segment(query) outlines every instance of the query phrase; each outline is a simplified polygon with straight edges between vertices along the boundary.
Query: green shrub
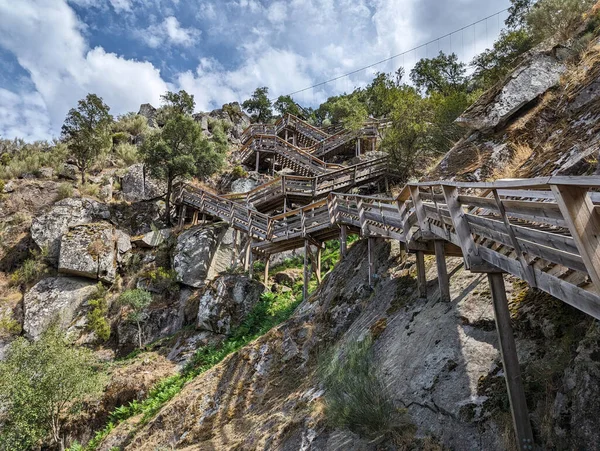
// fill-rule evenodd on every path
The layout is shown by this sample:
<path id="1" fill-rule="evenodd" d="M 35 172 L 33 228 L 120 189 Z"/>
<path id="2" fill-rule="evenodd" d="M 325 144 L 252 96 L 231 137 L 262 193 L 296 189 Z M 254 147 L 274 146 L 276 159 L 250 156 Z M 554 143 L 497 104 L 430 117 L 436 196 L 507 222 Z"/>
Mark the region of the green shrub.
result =
<path id="1" fill-rule="evenodd" d="M 323 383 L 325 390 L 324 398 L 325 406 L 325 415 L 328 421 L 333 427 L 346 428 L 363 437 L 372 439 L 384 437 L 392 440 L 414 431 L 414 427 L 410 422 L 405 411 L 396 408 L 374 362 L 372 351 L 372 341 L 370 337 L 358 342 L 354 342 L 336 351 L 327 353 L 321 357 L 321 362 L 319 366 L 319 376 Z"/>
<path id="2" fill-rule="evenodd" d="M 232 176 L 234 180 L 247 177 L 248 175 L 247 171 L 240 165 L 236 165 L 232 170 Z"/>
<path id="3" fill-rule="evenodd" d="M 108 340 L 111 332 L 109 323 L 107 319 L 108 309 L 108 304 L 106 298 L 106 290 L 102 284 L 103 283 L 98 283 L 97 290 L 94 298 L 88 301 L 88 305 L 90 309 L 87 315 L 88 322 L 87 326 L 90 331 L 94 332 L 99 339 L 104 342 Z"/>
<path id="4" fill-rule="evenodd" d="M 21 267 L 14 272 L 11 276 L 11 283 L 15 286 L 19 286 L 26 287 L 38 281 L 47 272 L 48 268 L 44 260 L 48 254 L 46 247 L 41 250 L 32 252 L 32 257 L 24 261 Z"/>
<path id="5" fill-rule="evenodd" d="M 68 198 L 73 196 L 73 187 L 71 183 L 65 182 L 60 184 L 57 191 L 59 200 L 62 199 Z"/>
<path id="6" fill-rule="evenodd" d="M 129 166 L 138 162 L 141 161 L 137 146 L 134 145 L 127 142 L 123 142 L 118 144 L 115 150 L 115 154 L 124 164 L 124 166 Z"/>
<path id="7" fill-rule="evenodd" d="M 0 318 L 0 337 L 6 337 L 14 335 L 19 335 L 22 330 L 21 324 L 17 321 L 9 314 L 5 312 Z"/>
<path id="8" fill-rule="evenodd" d="M 150 280 L 153 287 L 154 288 L 162 293 L 169 295 L 175 294 L 179 292 L 179 285 L 177 281 L 177 275 L 175 271 L 171 269 L 167 269 L 163 267 L 159 267 L 146 273 L 145 276 Z"/>
<path id="9" fill-rule="evenodd" d="M 8 141 L 6 140 L 0 140 L 0 149 L 4 148 L 8 151 L 3 153 L 1 158 L 0 173 L 0 179 L 6 179 L 17 178 L 28 173 L 34 174 L 38 173 L 41 167 L 52 167 L 57 173 L 62 166 L 68 154 L 66 145 L 59 143 L 51 144 L 44 141 L 40 141 L 32 143 L 26 143 L 21 140 Z"/>
<path id="10" fill-rule="evenodd" d="M 123 306 L 128 307 L 130 311 L 127 317 L 128 321 L 136 324 L 138 331 L 138 344 L 141 349 L 143 344 L 141 324 L 147 320 L 149 316 L 145 309 L 152 303 L 152 296 L 150 292 L 142 289 L 133 289 L 123 292 L 119 298 L 119 303 Z"/>

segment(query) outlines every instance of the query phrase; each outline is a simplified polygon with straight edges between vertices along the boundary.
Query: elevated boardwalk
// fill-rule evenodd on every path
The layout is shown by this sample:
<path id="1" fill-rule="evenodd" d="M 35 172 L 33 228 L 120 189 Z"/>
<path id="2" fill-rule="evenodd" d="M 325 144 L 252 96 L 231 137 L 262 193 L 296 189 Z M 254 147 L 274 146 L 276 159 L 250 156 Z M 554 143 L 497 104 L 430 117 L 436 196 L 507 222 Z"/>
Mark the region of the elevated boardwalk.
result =
<path id="1" fill-rule="evenodd" d="M 247 237 L 243 255 L 244 268 L 252 272 L 253 255 L 265 259 L 265 284 L 268 280 L 270 255 L 304 246 L 304 296 L 306 300 L 311 267 L 319 283 L 321 279 L 321 250 L 327 240 L 339 239 L 342 258 L 346 255 L 348 234 L 355 234 L 367 239 L 369 248 L 364 260 L 369 269 L 369 285 L 373 282 L 373 239 L 397 239 L 406 251 L 415 254 L 419 294 L 425 298 L 427 291 L 424 257 L 428 253 L 436 256 L 440 300 L 451 302 L 449 277 L 446 267 L 446 256 L 462 256 L 466 270 L 488 275 L 518 449 L 535 450 L 528 414 L 502 273 L 508 273 L 599 320 L 600 318 L 600 177 L 546 177 L 530 179 L 503 180 L 491 183 L 465 183 L 442 181 L 407 184 L 396 198 L 348 194 L 344 191 L 384 178 L 391 172 L 387 157 L 377 158 L 348 167 L 326 163 L 320 157 L 343 151 L 347 141 L 356 140 L 358 154 L 363 137 L 377 132 L 377 128 L 338 132 L 332 135 L 291 116 L 286 116 L 275 125 L 252 125 L 244 134 L 243 162 L 255 162 L 257 171 L 269 159 L 272 172 L 277 165 L 291 169 L 299 175 L 284 175 L 245 194 L 219 195 L 188 185 L 180 185 L 174 202 L 180 205 L 179 226 L 183 226 L 191 212 L 191 223 L 196 224 L 201 213 L 225 221 L 239 233 Z M 288 211 L 287 206 L 293 203 L 306 206 Z M 267 214 L 277 210 L 284 212 L 280 214 Z"/>

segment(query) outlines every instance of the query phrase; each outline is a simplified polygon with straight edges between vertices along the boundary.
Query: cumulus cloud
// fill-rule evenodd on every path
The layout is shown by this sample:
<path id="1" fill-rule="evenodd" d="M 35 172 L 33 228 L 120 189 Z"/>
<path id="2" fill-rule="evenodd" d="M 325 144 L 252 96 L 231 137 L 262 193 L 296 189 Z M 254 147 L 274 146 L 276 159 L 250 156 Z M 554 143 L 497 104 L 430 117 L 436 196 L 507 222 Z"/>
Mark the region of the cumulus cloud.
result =
<path id="1" fill-rule="evenodd" d="M 25 121 L 20 125 L 20 136 L 30 134 L 29 130 L 50 130 L 56 136 L 68 110 L 89 92 L 98 93 L 117 112 L 136 110 L 142 102 L 158 102 L 159 98 L 170 86 L 161 78 L 160 72 L 151 63 L 128 60 L 113 53 L 108 53 L 99 47 L 90 50 L 81 34 L 81 25 L 74 13 L 66 3 L 53 0 L 33 0 L 25 2 L 10 2 L 0 1 L 0 45 L 14 53 L 20 65 L 28 71 L 36 91 L 19 93 L 29 112 L 18 117 Z M 0 100 L 0 108 L 9 109 L 15 104 L 14 97 L 5 94 Z M 11 133 L 18 131 L 17 124 L 11 126 Z M 43 111 L 48 115 L 42 119 Z M 4 130 L 4 135 L 9 136 L 8 131 Z M 34 109 L 40 114 L 33 114 Z"/>
<path id="2" fill-rule="evenodd" d="M 157 48 L 162 45 L 169 44 L 187 47 L 194 45 L 200 35 L 200 30 L 192 28 L 185 28 L 181 27 L 179 22 L 175 16 L 165 17 L 162 23 L 148 27 L 139 34 L 149 47 L 153 48 Z"/>
<path id="3" fill-rule="evenodd" d="M 0 95 L 0 134 L 38 137 L 59 132 L 67 110 L 90 91 L 102 96 L 116 114 L 137 109 L 141 103 L 158 103 L 160 95 L 169 89 L 185 89 L 195 95 L 198 109 L 209 110 L 226 102 L 245 100 L 257 86 L 268 86 L 272 97 L 292 92 L 401 52 L 508 5 L 510 1 L 482 2 L 475 0 L 449 0 L 442 5 L 436 0 L 204 0 L 199 4 L 193 0 L 38 0 L 0 0 L 0 46 L 14 55 L 20 66 L 28 72 L 31 82 L 19 87 L 5 85 Z M 440 50 L 457 52 L 464 62 L 490 44 L 499 31 L 490 21 L 469 33 L 463 33 L 386 63 L 294 96 L 301 104 L 316 105 L 332 95 L 350 91 L 369 82 L 376 71 L 393 72 L 402 64 L 408 72 L 419 58 L 434 56 Z M 103 23 L 82 23 L 83 19 L 94 21 L 104 20 L 117 32 L 115 42 L 104 43 L 95 34 Z M 92 14 L 78 18 L 69 3 L 96 9 Z M 116 53 L 121 47 L 129 50 L 143 60 L 135 60 Z M 95 42 L 91 47 L 84 35 Z M 197 45 L 202 35 L 202 46 Z"/>

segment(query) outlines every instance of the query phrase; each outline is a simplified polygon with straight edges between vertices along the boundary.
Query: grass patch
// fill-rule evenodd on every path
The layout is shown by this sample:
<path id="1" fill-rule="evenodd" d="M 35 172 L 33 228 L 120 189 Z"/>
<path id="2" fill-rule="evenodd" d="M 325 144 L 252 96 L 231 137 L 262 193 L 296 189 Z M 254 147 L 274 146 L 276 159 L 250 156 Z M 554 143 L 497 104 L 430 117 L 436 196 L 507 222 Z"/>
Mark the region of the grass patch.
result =
<path id="1" fill-rule="evenodd" d="M 379 372 L 374 363 L 371 337 L 367 336 L 364 340 L 327 352 L 321 357 L 318 370 L 319 377 L 325 388 L 324 400 L 326 421 L 333 427 L 347 429 L 362 437 L 380 442 L 389 441 L 398 444 L 406 443 L 406 439 L 413 440 L 415 429 L 404 409 L 400 409 L 395 406 Z"/>
<path id="2" fill-rule="evenodd" d="M 137 415 L 142 415 L 140 425 L 144 425 L 155 416 L 162 406 L 179 393 L 186 383 L 215 366 L 228 356 L 290 317 L 294 310 L 301 300 L 301 295 L 290 293 L 286 293 L 279 295 L 269 292 L 265 292 L 240 326 L 233 330 L 231 335 L 218 346 L 206 346 L 199 349 L 180 374 L 171 376 L 157 383 L 148 394 L 147 398 L 142 401 L 135 400 L 124 406 L 117 407 L 109 416 L 109 422 L 102 430 L 98 431 L 84 449 L 88 451 L 96 450 L 102 442 L 119 423 Z"/>

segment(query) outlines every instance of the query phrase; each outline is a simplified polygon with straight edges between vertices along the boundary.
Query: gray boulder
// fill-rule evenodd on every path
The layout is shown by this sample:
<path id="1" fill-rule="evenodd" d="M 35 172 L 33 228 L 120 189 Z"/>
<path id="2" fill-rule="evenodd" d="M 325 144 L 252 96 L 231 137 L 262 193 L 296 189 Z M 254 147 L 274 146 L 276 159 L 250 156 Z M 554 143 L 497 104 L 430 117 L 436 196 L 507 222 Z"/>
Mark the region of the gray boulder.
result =
<path id="1" fill-rule="evenodd" d="M 142 235 L 138 236 L 133 239 L 133 243 L 138 247 L 145 248 L 152 248 L 158 246 L 171 236 L 173 230 L 169 229 L 163 229 L 156 232 L 153 230 L 149 232 Z"/>
<path id="2" fill-rule="evenodd" d="M 85 277 L 109 283 L 113 282 L 116 276 L 116 233 L 113 226 L 107 223 L 93 223 L 72 227 L 68 233 L 64 234 L 61 240 L 60 255 L 58 269 L 61 273 Z M 126 243 L 122 243 L 126 248 Z"/>
<path id="3" fill-rule="evenodd" d="M 31 230 L 31 234 L 34 241 L 39 247 L 48 247 L 48 257 L 51 261 L 56 262 L 59 256 L 61 237 L 68 232 L 69 228 L 103 219 L 109 219 L 110 215 L 109 211 L 106 205 L 92 199 L 84 198 L 66 198 L 56 203 L 49 212 L 43 215 L 35 217 L 32 222 Z"/>
<path id="4" fill-rule="evenodd" d="M 485 94 L 459 117 L 456 122 L 471 129 L 480 130 L 489 130 L 504 124 L 523 107 L 551 88 L 559 83 L 561 75 L 566 71 L 567 67 L 557 52 L 547 51 L 532 52 L 522 64 L 516 68 L 506 80 Z"/>
<path id="5" fill-rule="evenodd" d="M 248 178 L 241 178 L 236 180 L 231 183 L 231 193 L 246 193 L 254 189 L 257 185 L 255 180 Z"/>
<path id="6" fill-rule="evenodd" d="M 23 302 L 24 314 L 23 330 L 28 338 L 36 340 L 52 322 L 56 321 L 61 328 L 67 329 L 70 325 L 78 308 L 91 296 L 96 292 L 96 284 L 91 281 L 79 278 L 67 277 L 53 277 L 44 279 L 36 284 L 25 294 Z"/>
<path id="7" fill-rule="evenodd" d="M 214 225 L 193 227 L 180 234 L 177 241 L 173 263 L 173 267 L 177 275 L 178 281 L 187 285 L 198 288 L 205 285 L 206 281 L 213 279 L 221 272 L 230 267 L 234 252 L 234 234 L 224 222 Z M 241 244 L 237 246 L 241 249 Z"/>
<path id="8" fill-rule="evenodd" d="M 156 116 L 157 109 L 150 104 L 146 103 L 141 105 L 138 114 L 146 118 L 147 122 L 150 127 L 157 127 Z"/>
<path id="9" fill-rule="evenodd" d="M 127 173 L 122 177 L 121 184 L 121 188 L 123 196 L 126 201 L 133 202 L 152 199 L 164 195 L 166 191 L 166 185 L 150 177 L 146 172 L 143 164 L 139 163 L 131 166 L 127 169 Z"/>
<path id="10" fill-rule="evenodd" d="M 73 164 L 67 163 L 65 163 L 59 171 L 58 176 L 59 174 L 59 177 L 75 181 L 79 180 L 80 178 L 79 170 L 77 166 Z"/>
<path id="11" fill-rule="evenodd" d="M 266 289 L 261 283 L 240 275 L 225 275 L 218 278 L 211 284 L 200 298 L 196 325 L 197 329 L 225 335 L 229 334 L 232 328 L 238 326 L 260 299 L 261 295 Z"/>

